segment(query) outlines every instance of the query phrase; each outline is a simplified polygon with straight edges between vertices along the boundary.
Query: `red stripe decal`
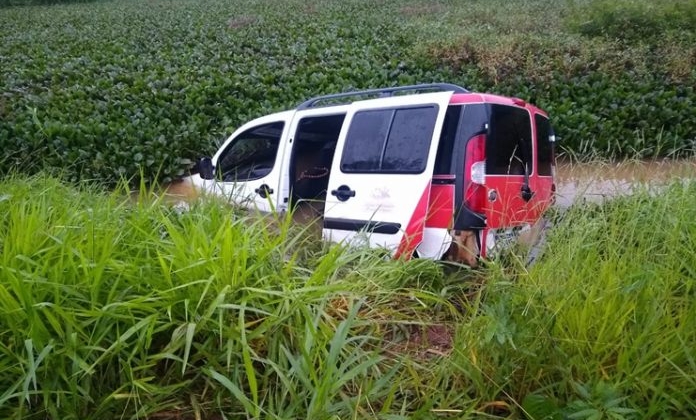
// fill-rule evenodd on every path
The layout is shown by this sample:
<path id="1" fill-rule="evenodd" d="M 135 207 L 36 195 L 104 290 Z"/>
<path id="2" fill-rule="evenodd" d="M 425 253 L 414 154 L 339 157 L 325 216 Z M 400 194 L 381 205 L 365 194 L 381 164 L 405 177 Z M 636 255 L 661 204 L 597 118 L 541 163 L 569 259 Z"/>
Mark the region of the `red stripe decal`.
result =
<path id="1" fill-rule="evenodd" d="M 488 232 L 491 230 L 488 228 L 486 228 L 477 233 L 480 235 L 480 248 L 479 252 L 481 258 L 486 258 L 487 256 L 487 246 L 488 246 L 487 242 Z"/>
<path id="2" fill-rule="evenodd" d="M 454 209 L 454 199 L 455 185 L 438 185 L 436 184 L 431 186 L 430 196 L 428 208 L 428 214 L 426 220 L 426 227 L 445 228 L 449 228 L 452 224 Z"/>
<path id="3" fill-rule="evenodd" d="M 431 184 L 428 183 L 421 196 L 409 222 L 400 243 L 394 256 L 397 259 L 402 258 L 406 260 L 410 259 L 417 246 L 423 241 L 423 232 L 427 215 Z"/>

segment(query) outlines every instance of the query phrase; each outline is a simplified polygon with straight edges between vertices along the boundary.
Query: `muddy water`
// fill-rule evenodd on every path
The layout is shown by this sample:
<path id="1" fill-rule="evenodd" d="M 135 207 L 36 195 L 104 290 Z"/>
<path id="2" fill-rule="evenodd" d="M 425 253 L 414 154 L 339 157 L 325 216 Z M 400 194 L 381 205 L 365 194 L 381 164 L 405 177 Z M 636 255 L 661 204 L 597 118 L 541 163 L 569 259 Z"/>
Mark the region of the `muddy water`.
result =
<path id="1" fill-rule="evenodd" d="M 194 187 L 190 180 L 186 178 L 173 182 L 164 187 L 164 200 L 167 202 L 191 202 L 198 198 L 200 194 Z"/>
<path id="2" fill-rule="evenodd" d="M 613 163 L 560 163 L 557 168 L 557 191 L 556 202 L 559 207 L 565 208 L 578 201 L 597 202 L 614 197 L 631 194 L 636 188 L 642 188 L 646 186 L 657 187 L 675 180 L 684 180 L 696 178 L 696 159 L 689 160 L 628 161 Z"/>
<path id="3" fill-rule="evenodd" d="M 636 188 L 653 187 L 657 188 L 675 180 L 696 180 L 696 159 L 691 160 L 637 161 L 629 161 L 614 163 L 559 163 L 556 172 L 556 207 L 567 208 L 575 202 L 599 202 L 619 196 L 631 194 Z M 519 237 L 519 241 L 530 248 L 526 258 L 528 266 L 534 263 L 544 248 L 544 233 L 551 225 L 542 221 L 534 226 Z M 177 205 L 195 200 L 200 196 L 187 178 L 168 185 L 163 192 L 165 201 Z M 303 224 L 314 223 L 318 236 L 322 226 L 318 217 L 322 209 L 300 208 L 294 213 L 295 222 Z"/>
<path id="4" fill-rule="evenodd" d="M 556 202 L 558 206 L 565 208 L 577 201 L 597 202 L 617 196 L 630 194 L 638 187 L 663 185 L 674 180 L 696 179 L 696 159 L 689 160 L 629 161 L 610 163 L 605 162 L 579 163 L 559 163 L 557 167 L 556 178 L 557 191 Z M 168 185 L 165 190 L 165 199 L 170 202 L 191 201 L 198 197 L 198 193 L 193 189 L 189 181 L 185 179 Z"/>

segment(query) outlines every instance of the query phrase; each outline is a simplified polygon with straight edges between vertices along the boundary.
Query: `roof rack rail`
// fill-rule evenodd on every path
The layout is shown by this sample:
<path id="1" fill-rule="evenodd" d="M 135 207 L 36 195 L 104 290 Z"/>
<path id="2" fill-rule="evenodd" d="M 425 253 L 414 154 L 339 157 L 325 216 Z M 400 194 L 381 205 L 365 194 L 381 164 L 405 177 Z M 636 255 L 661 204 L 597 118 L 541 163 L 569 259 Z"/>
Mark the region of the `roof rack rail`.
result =
<path id="1" fill-rule="evenodd" d="M 423 91 L 453 91 L 456 93 L 468 93 L 468 90 L 460 86 L 447 83 L 433 83 L 431 84 L 424 84 L 375 89 L 349 92 L 320 96 L 312 98 L 300 104 L 296 110 L 300 110 L 323 106 L 334 105 L 334 104 L 321 105 L 321 103 L 334 100 L 363 96 L 391 97 L 398 92 L 412 91 L 416 92 Z M 343 103 L 349 103 L 346 101 Z"/>

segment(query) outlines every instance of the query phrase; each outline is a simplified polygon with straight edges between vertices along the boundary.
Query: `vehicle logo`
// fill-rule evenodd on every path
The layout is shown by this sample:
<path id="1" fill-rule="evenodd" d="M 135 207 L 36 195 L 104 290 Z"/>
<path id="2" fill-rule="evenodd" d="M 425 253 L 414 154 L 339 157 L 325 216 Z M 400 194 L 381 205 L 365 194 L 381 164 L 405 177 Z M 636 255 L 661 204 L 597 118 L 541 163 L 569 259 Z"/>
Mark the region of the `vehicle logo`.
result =
<path id="1" fill-rule="evenodd" d="M 371 196 L 374 199 L 381 200 L 385 200 L 390 198 L 389 189 L 386 187 L 378 187 L 372 191 Z"/>

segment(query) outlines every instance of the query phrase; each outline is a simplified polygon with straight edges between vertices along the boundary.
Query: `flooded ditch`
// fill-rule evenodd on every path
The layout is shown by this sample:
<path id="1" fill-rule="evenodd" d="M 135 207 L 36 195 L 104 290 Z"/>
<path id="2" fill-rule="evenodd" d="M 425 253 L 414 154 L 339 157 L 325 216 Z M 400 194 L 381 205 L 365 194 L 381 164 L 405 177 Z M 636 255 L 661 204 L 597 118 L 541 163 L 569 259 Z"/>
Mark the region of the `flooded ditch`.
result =
<path id="1" fill-rule="evenodd" d="M 577 163 L 563 162 L 558 164 L 556 172 L 556 205 L 562 208 L 566 208 L 578 201 L 597 202 L 619 196 L 630 195 L 636 188 L 657 187 L 676 180 L 688 180 L 696 177 L 696 159 L 682 160 L 634 161 Z M 196 199 L 199 195 L 188 181 L 184 179 L 167 185 L 164 189 L 165 200 L 172 202 L 189 201 Z"/>
<path id="2" fill-rule="evenodd" d="M 674 181 L 688 181 L 696 178 L 696 159 L 684 160 L 637 161 L 573 163 L 567 162 L 559 163 L 556 170 L 556 208 L 565 209 L 576 203 L 597 203 L 617 197 L 629 195 L 640 189 L 648 188 L 656 190 Z M 545 233 L 551 226 L 544 219 L 518 237 L 519 241 L 528 248 L 527 263 L 532 264 L 544 249 Z M 177 205 L 196 200 L 200 195 L 193 187 L 189 180 L 185 179 L 168 185 L 164 189 L 164 201 Z M 317 227 L 317 235 L 320 235 L 319 210 L 311 211 L 300 208 L 294 213 L 294 222 L 304 225 L 310 222 Z"/>
<path id="3" fill-rule="evenodd" d="M 560 163 L 557 168 L 557 177 L 556 206 L 566 208 L 579 201 L 590 202 L 598 202 L 615 197 L 629 195 L 638 188 L 658 188 L 676 180 L 688 180 L 696 177 L 696 159 L 688 160 L 630 161 L 624 161 L 612 163 L 607 162 L 575 163 Z"/>

